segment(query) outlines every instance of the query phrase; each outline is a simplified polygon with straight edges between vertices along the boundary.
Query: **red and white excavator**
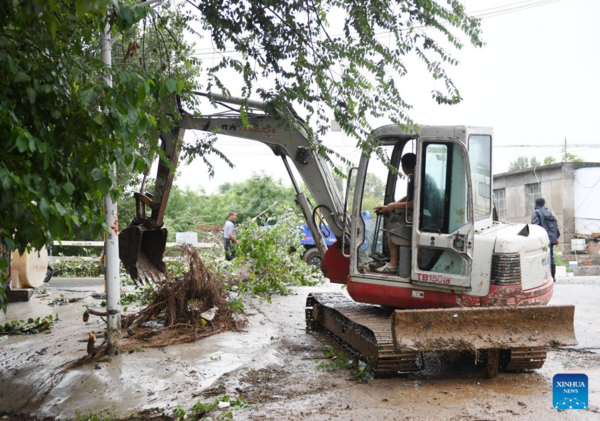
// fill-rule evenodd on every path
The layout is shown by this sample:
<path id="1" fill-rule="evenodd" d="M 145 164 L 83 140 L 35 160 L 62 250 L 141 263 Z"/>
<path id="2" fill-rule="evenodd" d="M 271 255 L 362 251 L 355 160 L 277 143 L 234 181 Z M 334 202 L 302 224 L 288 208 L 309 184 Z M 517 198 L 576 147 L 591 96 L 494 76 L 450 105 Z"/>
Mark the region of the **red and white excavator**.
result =
<path id="1" fill-rule="evenodd" d="M 498 222 L 493 216 L 492 173 L 493 132 L 490 128 L 458 126 L 421 126 L 417 132 L 406 132 L 396 125 L 383 126 L 373 132 L 372 137 L 388 156 L 391 167 L 386 169 L 387 183 L 380 205 L 397 201 L 404 182 L 398 175 L 401 157 L 408 151 L 416 151 L 413 210 L 404 209 L 366 221 L 360 217 L 366 202 L 363 194 L 368 174 L 375 172 L 378 162 L 374 156 L 363 152 L 359 165 L 349 171 L 346 192 L 354 191 L 351 204 L 347 193 L 344 199 L 336 187 L 329 166 L 318 154 L 302 128 L 304 123 L 298 116 L 294 129 L 281 125 L 264 111 L 266 106 L 258 101 L 248 101 L 251 111 L 244 126 L 239 110 L 242 100 L 213 94 L 211 98 L 229 110 L 215 115 L 198 117 L 184 115 L 175 130 L 163 136 L 163 148 L 174 169 L 177 164 L 178 145 L 186 130 L 202 130 L 264 143 L 283 159 L 297 193 L 297 200 L 323 257 L 322 270 L 331 282 L 347 285 L 348 297 L 341 293 L 315 293 L 308 296 L 306 310 L 307 330 L 328 332 L 367 358 L 379 376 L 418 370 L 421 366 L 419 354 L 425 352 L 472 351 L 485 356 L 487 373 L 493 377 L 499 369 L 511 371 L 539 368 L 545 362 L 547 348 L 576 344 L 573 306 L 547 306 L 553 292 L 547 233 L 539 226 Z M 155 194 L 136 193 L 138 216 L 120 235 L 120 258 L 134 279 L 155 279 L 164 269 L 162 258 L 166 242 L 166 232 L 162 220 L 172 180 L 172 171 L 163 162 L 159 167 Z M 390 257 L 389 236 L 404 239 L 399 249 L 399 271 L 386 275 L 375 271 Z M 317 215 L 323 215 L 338 241 L 328 248 L 318 227 Z M 299 188 L 290 167 L 292 162 L 317 203 L 313 208 Z M 149 207 L 153 213 L 147 217 L 145 207 Z"/>

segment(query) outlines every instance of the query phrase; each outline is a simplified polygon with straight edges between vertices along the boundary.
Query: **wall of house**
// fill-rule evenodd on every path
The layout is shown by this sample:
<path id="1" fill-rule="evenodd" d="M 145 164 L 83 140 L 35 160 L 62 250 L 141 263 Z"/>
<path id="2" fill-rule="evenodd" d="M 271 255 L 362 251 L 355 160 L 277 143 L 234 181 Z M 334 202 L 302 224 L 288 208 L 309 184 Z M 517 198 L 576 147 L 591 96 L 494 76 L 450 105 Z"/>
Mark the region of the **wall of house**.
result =
<path id="1" fill-rule="evenodd" d="M 573 184 L 573 172 L 570 166 L 553 165 L 542 168 L 538 168 L 535 172 L 530 170 L 494 176 L 494 190 L 505 188 L 506 200 L 506 216 L 505 220 L 517 223 L 530 223 L 533 209 L 527 206 L 527 200 L 526 185 L 539 183 L 542 197 L 546 200 L 546 206 L 554 212 L 557 217 L 561 231 L 565 220 L 569 224 L 568 229 L 561 238 L 562 242 L 570 243 L 574 229 Z"/>

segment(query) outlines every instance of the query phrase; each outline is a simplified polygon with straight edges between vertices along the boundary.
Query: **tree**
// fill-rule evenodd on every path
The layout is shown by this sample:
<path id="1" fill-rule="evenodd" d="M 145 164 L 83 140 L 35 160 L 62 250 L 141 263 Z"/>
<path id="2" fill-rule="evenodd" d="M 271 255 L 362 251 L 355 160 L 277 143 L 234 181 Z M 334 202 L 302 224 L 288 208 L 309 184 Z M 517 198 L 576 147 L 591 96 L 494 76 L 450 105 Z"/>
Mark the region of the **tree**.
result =
<path id="1" fill-rule="evenodd" d="M 167 116 L 175 111 L 174 95 L 180 94 L 184 97 L 193 88 L 189 80 L 178 79 L 176 73 L 157 67 L 116 66 L 108 69 L 99 58 L 99 33 L 109 23 L 115 35 L 131 36 L 146 19 L 156 22 L 158 13 L 146 7 L 132 9 L 123 2 L 99 0 L 73 2 L 64 0 L 28 0 L 18 2 L 0 1 L 0 143 L 0 181 L 2 188 L 0 199 L 0 245 L 21 251 L 30 246 L 38 249 L 51 241 L 72 238 L 76 226 L 97 236 L 105 229 L 101 198 L 110 193 L 114 201 L 119 198 L 121 189 L 113 189 L 115 178 L 112 170 L 114 163 L 120 168 L 136 168 L 139 173 L 147 164 L 150 151 L 157 148 L 158 132 L 169 129 L 174 122 Z M 4 293 L 7 259 L 0 259 L 0 308 L 7 308 Z M 129 43 L 127 55 L 133 60 L 136 50 L 135 44 Z M 111 75 L 115 86 L 109 87 L 103 79 Z M 146 148 L 140 148 L 140 139 L 147 139 Z"/>
<path id="2" fill-rule="evenodd" d="M 253 174 L 251 178 L 242 182 L 232 183 L 227 183 L 219 188 L 220 193 L 206 197 L 202 205 L 202 223 L 208 225 L 223 224 L 227 217 L 230 210 L 236 211 L 238 215 L 238 221 L 241 223 L 260 214 L 268 209 L 273 203 L 278 202 L 271 210 L 272 214 L 279 214 L 288 208 L 292 208 L 299 212 L 295 199 L 296 194 L 292 187 L 285 187 L 281 185 L 281 180 L 276 180 L 262 172 Z"/>
<path id="3" fill-rule="evenodd" d="M 563 154 L 562 162 L 584 162 L 584 159 L 574 154 L 569 153 L 565 151 L 564 156 Z"/>
<path id="4" fill-rule="evenodd" d="M 541 165 L 537 158 L 532 156 L 531 160 L 524 156 L 522 156 L 513 161 L 509 165 L 509 172 L 523 170 L 523 169 L 539 167 Z"/>
<path id="5" fill-rule="evenodd" d="M 185 71 L 196 65 L 182 40 L 182 32 L 169 30 L 159 12 L 146 7 L 132 8 L 129 1 L 109 0 L 70 1 L 60 0 L 0 1 L 0 155 L 0 181 L 4 190 L 0 202 L 0 244 L 13 249 L 38 248 L 55 240 L 73 237 L 75 225 L 98 235 L 105 228 L 99 200 L 109 192 L 115 201 L 122 190 L 112 188 L 115 178 L 111 168 L 133 166 L 140 173 L 150 162 L 149 155 L 157 149 L 158 134 L 174 125 L 173 117 L 178 115 L 173 95 L 179 94 L 184 107 L 195 108 L 194 84 Z M 327 110 L 332 110 L 342 129 L 366 149 L 380 150 L 369 141 L 370 118 L 385 116 L 398 125 L 413 126 L 407 112 L 410 108 L 398 89 L 398 79 L 409 71 L 403 58 L 412 53 L 421 60 L 434 79 L 443 81 L 444 92 L 434 90 L 431 95 L 440 104 L 459 103 L 461 96 L 444 69 L 458 63 L 426 29 L 430 29 L 458 49 L 463 45 L 454 31 L 465 35 L 473 45 L 481 46 L 479 21 L 468 17 L 460 1 L 450 0 L 446 8 L 434 1 L 410 0 L 351 1 L 315 0 L 310 2 L 213 0 L 198 2 L 189 1 L 219 51 L 231 43 L 242 58 L 225 54 L 220 62 L 207 69 L 206 90 L 216 87 L 228 94 L 222 70 L 232 69 L 240 75 L 244 84 L 241 94 L 244 98 L 257 95 L 268 103 L 267 110 L 285 124 L 297 125 L 289 109 L 293 103 L 306 109 L 308 116 L 304 128 L 313 140 L 329 129 Z M 115 36 L 122 32 L 121 44 L 122 62 L 110 70 L 98 58 L 99 33 L 109 23 Z M 188 157 L 205 157 L 215 140 L 208 138 L 187 149 Z M 334 34 L 326 19 L 329 14 L 343 18 L 342 33 Z M 153 28 L 157 42 L 151 53 L 146 47 L 148 28 Z M 174 19 L 180 29 L 188 24 L 182 11 Z M 315 142 L 315 149 L 327 160 L 329 150 Z M 273 81 L 272 86 L 260 87 L 259 76 Z M 115 86 L 109 87 L 102 77 L 111 75 Z M 3 284 L 0 280 L 0 307 L 3 303 Z M 152 54 L 162 59 L 151 65 Z M 0 260 L 0 269 L 6 269 L 6 260 Z"/>
<path id="6" fill-rule="evenodd" d="M 469 17 L 460 1 L 449 0 L 446 7 L 435 1 L 407 0 L 365 0 L 344 2 L 337 0 L 313 0 L 306 2 L 282 0 L 262 1 L 213 0 L 201 1 L 187 1 L 197 9 L 198 18 L 204 25 L 217 51 L 227 51 L 230 44 L 241 57 L 223 54 L 219 62 L 207 69 L 207 90 L 218 89 L 229 95 L 231 74 L 221 72 L 229 68 L 238 73 L 244 84 L 240 94 L 245 98 L 257 95 L 268 103 L 268 111 L 290 125 L 298 124 L 289 111 L 291 104 L 299 105 L 307 111 L 306 129 L 312 139 L 329 130 L 328 110 L 332 110 L 336 120 L 345 132 L 356 139 L 359 146 L 381 152 L 369 139 L 371 117 L 384 117 L 396 124 L 412 127 L 413 123 L 407 113 L 410 108 L 398 86 L 398 80 L 408 72 L 406 56 L 412 54 L 422 61 L 433 78 L 443 82 L 444 92 L 433 90 L 430 95 L 440 104 L 457 104 L 462 98 L 446 72 L 445 66 L 457 65 L 458 61 L 449 55 L 437 38 L 445 39 L 451 46 L 460 49 L 463 45 L 455 31 L 465 35 L 474 46 L 481 46 L 479 20 Z M 314 145 L 326 160 L 329 150 L 323 146 Z M 337 30 L 328 21 L 329 16 L 342 23 Z M 272 82 L 264 85 L 258 83 L 261 77 Z"/>
<path id="7" fill-rule="evenodd" d="M 545 158 L 543 162 L 544 165 L 550 165 L 556 162 L 556 159 L 554 157 L 550 156 L 549 156 Z"/>

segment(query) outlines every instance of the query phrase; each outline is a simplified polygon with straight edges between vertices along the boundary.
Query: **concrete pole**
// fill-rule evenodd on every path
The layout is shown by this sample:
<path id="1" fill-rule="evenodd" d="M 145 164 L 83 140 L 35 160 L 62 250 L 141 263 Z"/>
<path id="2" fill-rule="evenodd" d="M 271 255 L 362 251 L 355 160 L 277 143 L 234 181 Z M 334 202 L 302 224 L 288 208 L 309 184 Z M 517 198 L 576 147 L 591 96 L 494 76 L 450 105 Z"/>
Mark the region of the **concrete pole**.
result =
<path id="1" fill-rule="evenodd" d="M 105 222 L 108 228 L 105 244 L 106 267 L 105 276 L 105 282 L 107 297 L 107 351 L 108 355 L 117 355 L 120 350 L 121 328 L 120 299 L 120 288 L 119 265 L 118 221 L 117 204 L 113 202 L 109 194 L 104 197 Z M 101 59 L 109 68 L 112 64 L 111 49 L 111 38 L 110 27 L 108 23 L 101 35 Z M 112 80 L 110 74 L 105 79 L 106 84 L 112 88 Z M 116 165 L 113 169 L 116 179 Z"/>

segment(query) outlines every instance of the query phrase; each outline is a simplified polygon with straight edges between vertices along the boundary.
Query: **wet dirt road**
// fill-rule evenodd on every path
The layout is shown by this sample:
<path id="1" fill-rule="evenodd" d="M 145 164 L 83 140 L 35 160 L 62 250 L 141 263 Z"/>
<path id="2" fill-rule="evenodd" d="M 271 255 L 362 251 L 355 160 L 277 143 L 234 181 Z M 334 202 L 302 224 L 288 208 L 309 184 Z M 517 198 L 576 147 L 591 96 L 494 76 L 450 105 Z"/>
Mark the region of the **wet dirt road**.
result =
<path id="1" fill-rule="evenodd" d="M 197 401 L 210 402 L 225 395 L 243 396 L 250 405 L 245 408 L 230 408 L 235 419 L 354 419 L 495 419 L 600 419 L 600 326 L 596 323 L 597 305 L 600 300 L 600 278 L 587 281 L 566 280 L 557 284 L 552 304 L 576 304 L 577 347 L 549 351 L 547 363 L 540 371 L 529 373 L 502 373 L 494 379 L 484 379 L 483 367 L 466 358 L 454 364 L 436 355 L 425 355 L 425 370 L 402 378 L 372 380 L 365 384 L 354 381 L 348 369 L 318 370 L 316 360 L 322 360 L 325 345 L 304 331 L 304 305 L 307 294 L 316 288 L 299 288 L 293 296 L 275 297 L 271 305 L 251 299 L 245 304 L 250 323 L 245 332 L 217 335 L 196 343 L 144 350 L 115 357 L 111 360 L 75 369 L 62 378 L 35 409 L 32 404 L 60 366 L 84 355 L 88 331 L 102 332 L 103 322 L 94 318 L 83 324 L 81 317 L 84 305 L 99 305 L 89 294 L 102 288 L 101 283 L 59 282 L 48 288 L 49 296 L 10 306 L 6 320 L 58 313 L 62 319 L 51 332 L 25 337 L 0 338 L 0 413 L 18 414 L 29 411 L 33 415 L 72 419 L 79 413 L 108 411 L 121 418 L 141 410 L 158 407 L 170 415 L 176 405 L 189 410 Z M 590 377 L 590 408 L 586 410 L 558 411 L 552 408 L 552 376 L 566 372 L 583 372 Z M 85 296 L 83 301 L 60 307 L 48 307 L 48 302 L 62 293 L 67 297 Z M 338 286 L 323 286 L 320 291 L 339 291 Z"/>

